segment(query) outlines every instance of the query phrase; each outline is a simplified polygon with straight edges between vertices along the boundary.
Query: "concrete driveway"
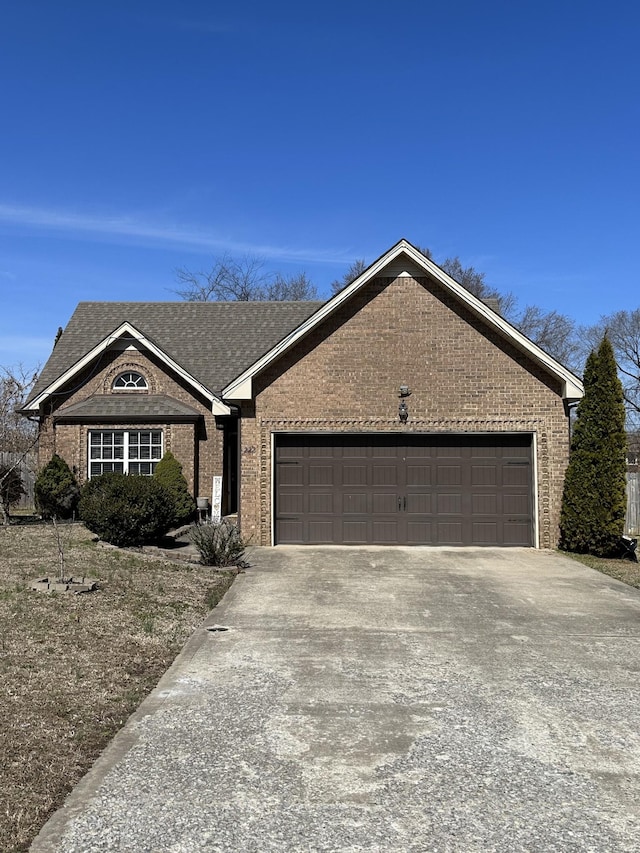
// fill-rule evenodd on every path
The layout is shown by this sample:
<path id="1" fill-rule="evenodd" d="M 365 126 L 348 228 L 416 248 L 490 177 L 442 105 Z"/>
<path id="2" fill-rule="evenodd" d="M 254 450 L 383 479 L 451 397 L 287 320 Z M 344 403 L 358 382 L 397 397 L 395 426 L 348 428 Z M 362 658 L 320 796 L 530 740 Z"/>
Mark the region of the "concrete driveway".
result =
<path id="1" fill-rule="evenodd" d="M 198 630 L 165 678 L 34 842 L 33 851 L 239 852 L 292 851 L 596 851 L 640 850 L 640 593 L 553 553 L 521 549 L 303 548 L 254 549 L 251 568 L 238 581 L 208 622 L 229 627 L 224 633 Z"/>

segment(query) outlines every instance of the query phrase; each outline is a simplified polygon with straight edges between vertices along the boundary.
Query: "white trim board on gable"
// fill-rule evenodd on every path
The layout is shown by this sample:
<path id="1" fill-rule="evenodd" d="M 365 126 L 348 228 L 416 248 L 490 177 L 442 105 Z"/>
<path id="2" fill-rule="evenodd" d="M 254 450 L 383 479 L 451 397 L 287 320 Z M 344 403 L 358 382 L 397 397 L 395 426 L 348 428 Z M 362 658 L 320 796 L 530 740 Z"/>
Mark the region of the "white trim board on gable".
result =
<path id="1" fill-rule="evenodd" d="M 413 277 L 427 275 L 433 278 L 490 326 L 498 331 L 517 348 L 543 367 L 562 384 L 564 398 L 568 403 L 583 397 L 584 389 L 580 379 L 530 340 L 483 302 L 459 284 L 406 240 L 401 240 L 372 264 L 357 278 L 321 307 L 303 323 L 234 380 L 222 392 L 223 398 L 231 402 L 253 399 L 253 378 L 321 322 L 368 282 L 379 276 L 395 277 L 408 276 Z"/>
<path id="2" fill-rule="evenodd" d="M 111 348 L 123 349 L 123 338 L 133 338 L 134 342 L 127 344 L 124 349 L 145 349 L 154 355 L 211 403 L 212 412 L 216 415 L 231 415 L 231 409 L 201 383 L 192 376 L 133 325 L 128 322 L 124 322 L 63 373 L 34 399 L 25 411 L 32 412 L 38 412 L 40 407 L 50 396 L 54 394 L 102 353 Z"/>

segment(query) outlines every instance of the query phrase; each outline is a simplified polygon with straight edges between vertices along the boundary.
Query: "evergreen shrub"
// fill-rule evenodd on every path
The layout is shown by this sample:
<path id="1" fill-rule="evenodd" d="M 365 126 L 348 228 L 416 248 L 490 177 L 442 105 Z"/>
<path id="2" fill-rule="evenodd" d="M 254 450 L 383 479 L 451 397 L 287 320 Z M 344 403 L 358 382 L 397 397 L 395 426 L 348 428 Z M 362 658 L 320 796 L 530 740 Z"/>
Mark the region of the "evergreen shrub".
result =
<path id="1" fill-rule="evenodd" d="M 624 399 L 611 344 L 605 336 L 597 351 L 592 352 L 586 364 L 584 376 L 584 396 L 578 405 L 576 422 L 573 430 L 570 458 L 565 477 L 560 524 L 560 547 L 564 550 L 604 557 L 618 555 L 626 511 L 626 444 Z"/>
<path id="2" fill-rule="evenodd" d="M 38 473 L 34 487 L 35 505 L 44 518 L 71 518 L 77 509 L 80 493 L 80 489 L 76 478 L 66 462 L 59 455 L 55 454 L 52 458 Z"/>
<path id="3" fill-rule="evenodd" d="M 192 519 L 196 508 L 194 499 L 189 492 L 187 482 L 182 472 L 182 467 L 173 454 L 168 450 L 157 464 L 153 476 L 159 482 L 169 491 L 173 498 L 175 508 L 174 525 L 179 526 L 186 523 Z"/>
<path id="4" fill-rule="evenodd" d="M 96 534 L 101 540 L 119 546 L 135 546 L 157 542 L 171 527 L 175 513 L 172 497 L 165 487 L 152 477 L 114 473 L 107 473 L 87 481 L 82 488 L 79 509 L 80 517 L 90 531 Z"/>

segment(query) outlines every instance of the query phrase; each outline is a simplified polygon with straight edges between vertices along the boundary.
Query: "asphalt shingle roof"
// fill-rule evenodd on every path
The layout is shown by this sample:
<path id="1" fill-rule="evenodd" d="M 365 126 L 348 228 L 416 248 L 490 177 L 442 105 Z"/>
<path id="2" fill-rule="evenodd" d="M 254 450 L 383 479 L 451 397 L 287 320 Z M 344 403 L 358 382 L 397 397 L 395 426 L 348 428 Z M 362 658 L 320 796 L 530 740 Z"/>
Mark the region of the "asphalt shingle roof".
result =
<path id="1" fill-rule="evenodd" d="M 233 379 L 249 367 L 319 308 L 323 302 L 80 302 L 44 367 L 30 397 L 34 398 L 117 328 L 127 321 L 147 337 L 191 375 L 216 395 Z"/>
<path id="2" fill-rule="evenodd" d="M 166 395 L 151 395 L 134 392 L 128 392 L 119 394 L 103 395 L 96 395 L 79 402 L 58 410 L 56 414 L 57 418 L 78 418 L 83 419 L 92 418 L 119 419 L 147 417 L 152 418 L 157 417 L 196 418 L 200 415 L 195 409 L 177 400 Z"/>

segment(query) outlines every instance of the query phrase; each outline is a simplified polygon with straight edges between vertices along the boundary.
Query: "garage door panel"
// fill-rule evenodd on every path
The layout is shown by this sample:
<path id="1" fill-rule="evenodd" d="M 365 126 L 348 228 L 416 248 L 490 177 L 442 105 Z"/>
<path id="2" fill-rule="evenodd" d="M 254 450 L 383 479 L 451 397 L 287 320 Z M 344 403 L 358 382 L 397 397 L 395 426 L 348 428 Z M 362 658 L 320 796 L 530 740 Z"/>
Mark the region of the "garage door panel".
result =
<path id="1" fill-rule="evenodd" d="M 299 515 L 305 512 L 305 493 L 298 491 L 293 492 L 288 491 L 282 494 L 280 500 L 280 512 L 284 515 Z"/>
<path id="2" fill-rule="evenodd" d="M 375 486 L 394 486 L 398 484 L 398 469 L 396 464 L 392 465 L 385 465 L 375 464 L 372 469 L 372 484 Z"/>
<path id="3" fill-rule="evenodd" d="M 408 493 L 406 499 L 406 512 L 412 514 L 430 515 L 432 512 L 432 494 L 422 492 L 424 493 Z"/>
<path id="4" fill-rule="evenodd" d="M 293 519 L 279 518 L 278 525 L 280 541 L 293 544 L 304 543 L 307 539 L 303 534 L 303 523 L 301 519 Z"/>
<path id="5" fill-rule="evenodd" d="M 319 444 L 309 449 L 309 458 L 322 460 L 334 458 L 335 453 L 335 446 L 330 443 L 326 444 Z"/>
<path id="6" fill-rule="evenodd" d="M 459 493 L 446 493 L 436 495 L 436 510 L 438 515 L 442 515 L 461 514 L 462 510 L 462 495 Z"/>
<path id="7" fill-rule="evenodd" d="M 501 447 L 492 442 L 490 443 L 479 442 L 470 447 L 470 459 L 496 459 L 501 458 Z"/>
<path id="8" fill-rule="evenodd" d="M 498 470 L 496 466 L 490 465 L 471 465 L 471 486 L 495 486 L 498 481 Z"/>
<path id="9" fill-rule="evenodd" d="M 398 523 L 394 521 L 378 521 L 374 520 L 372 524 L 372 544 L 399 544 L 398 527 Z"/>
<path id="10" fill-rule="evenodd" d="M 342 486 L 366 486 L 368 481 L 369 468 L 365 465 L 342 465 Z"/>
<path id="11" fill-rule="evenodd" d="M 489 494 L 476 494 L 472 495 L 472 516 L 487 515 L 496 515 L 498 511 L 498 496 L 494 492 Z"/>
<path id="12" fill-rule="evenodd" d="M 380 493 L 378 492 L 372 494 L 372 511 L 374 515 L 395 515 L 398 510 L 398 499 L 396 491 Z"/>
<path id="13" fill-rule="evenodd" d="M 432 471 L 431 466 L 421 465 L 407 464 L 406 471 L 406 481 L 408 486 L 427 486 L 431 485 Z"/>
<path id="14" fill-rule="evenodd" d="M 311 492 L 308 497 L 308 512 L 312 514 L 329 514 L 333 515 L 335 510 L 335 494 L 332 492 Z M 296 510 L 290 509 L 284 509 L 285 503 L 283 506 L 283 512 L 288 513 L 292 513 Z M 286 494 L 282 497 L 288 497 Z"/>
<path id="15" fill-rule="evenodd" d="M 275 436 L 275 542 L 289 542 L 362 544 L 533 545 L 532 441 L 530 435 L 487 435 L 376 434 Z"/>
<path id="16" fill-rule="evenodd" d="M 436 471 L 436 483 L 438 486 L 459 485 L 462 483 L 462 476 L 461 467 L 458 465 L 452 465 L 446 466 L 442 465 L 438 465 Z"/>
<path id="17" fill-rule="evenodd" d="M 367 459 L 370 455 L 369 448 L 365 445 L 355 443 L 351 443 L 337 449 L 337 455 L 343 459 L 343 461 L 354 459 L 356 460 Z"/>
<path id="18" fill-rule="evenodd" d="M 343 514 L 350 514 L 367 515 L 369 511 L 369 496 L 368 492 L 352 493 L 343 494 L 342 505 L 342 510 Z"/>
<path id="19" fill-rule="evenodd" d="M 370 455 L 373 460 L 381 459 L 390 459 L 395 461 L 398 457 L 400 449 L 398 445 L 388 442 L 375 442 L 371 444 Z"/>
<path id="20" fill-rule="evenodd" d="M 528 547 L 531 543 L 530 522 L 526 521 L 506 521 L 503 526 L 503 544 L 510 546 L 521 546 Z"/>
<path id="21" fill-rule="evenodd" d="M 309 540 L 315 544 L 332 544 L 335 539 L 334 527 L 333 522 L 329 520 L 323 521 L 318 520 L 316 521 L 310 521 L 308 527 L 308 534 Z"/>
<path id="22" fill-rule="evenodd" d="M 280 485 L 289 486 L 302 486 L 304 482 L 305 467 L 296 463 L 282 463 L 278 466 L 279 474 L 279 481 Z"/>
<path id="23" fill-rule="evenodd" d="M 368 544 L 370 540 L 368 529 L 368 522 L 364 521 L 349 521 L 345 520 L 342 525 L 343 539 L 343 544 Z"/>
<path id="24" fill-rule="evenodd" d="M 508 486 L 525 486 L 529 484 L 530 478 L 530 465 L 526 463 L 520 463 L 516 464 L 509 464 L 503 468 L 503 485 Z"/>
<path id="25" fill-rule="evenodd" d="M 413 545 L 428 544 L 436 544 L 432 542 L 432 523 L 429 521 L 413 521 L 409 520 L 407 524 L 407 544 Z"/>
<path id="26" fill-rule="evenodd" d="M 530 499 L 528 495 L 508 494 L 503 494 L 503 513 L 510 516 L 521 515 L 529 515 L 531 510 L 530 503 Z"/>
<path id="27" fill-rule="evenodd" d="M 310 486 L 319 486 L 334 485 L 334 470 L 333 466 L 311 463 L 308 467 L 308 482 Z"/>
<path id="28" fill-rule="evenodd" d="M 472 522 L 472 537 L 475 544 L 482 545 L 496 545 L 499 541 L 498 533 L 499 529 L 497 522 L 484 521 L 486 522 Z"/>
<path id="29" fill-rule="evenodd" d="M 437 542 L 433 544 L 448 545 L 463 545 L 463 526 L 461 522 L 456 522 L 451 521 L 447 522 L 437 522 Z"/>

